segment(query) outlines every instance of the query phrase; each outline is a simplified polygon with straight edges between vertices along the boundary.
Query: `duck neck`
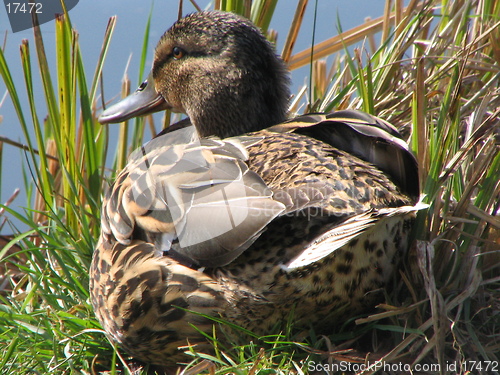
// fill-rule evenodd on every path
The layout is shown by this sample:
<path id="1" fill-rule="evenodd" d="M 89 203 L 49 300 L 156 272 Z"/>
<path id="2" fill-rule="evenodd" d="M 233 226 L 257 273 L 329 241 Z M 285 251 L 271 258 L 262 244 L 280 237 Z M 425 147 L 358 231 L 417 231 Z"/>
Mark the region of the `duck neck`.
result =
<path id="1" fill-rule="evenodd" d="M 200 104 L 199 111 L 188 111 L 188 115 L 195 126 L 200 137 L 216 136 L 222 138 L 236 136 L 251 132 L 255 132 L 285 121 L 287 117 L 287 113 L 285 109 L 271 106 L 267 103 L 238 102 L 224 101 L 226 103 Z"/>
<path id="2" fill-rule="evenodd" d="M 214 136 L 224 138 L 261 130 L 286 120 L 288 112 L 288 104 L 290 95 L 288 73 L 281 61 L 276 58 L 272 64 L 268 64 L 267 69 L 261 69 L 258 74 L 249 69 L 227 70 L 219 77 L 211 71 L 210 77 L 203 77 L 204 84 L 201 90 L 199 85 L 196 93 L 185 93 L 184 100 L 184 108 L 201 137 Z"/>

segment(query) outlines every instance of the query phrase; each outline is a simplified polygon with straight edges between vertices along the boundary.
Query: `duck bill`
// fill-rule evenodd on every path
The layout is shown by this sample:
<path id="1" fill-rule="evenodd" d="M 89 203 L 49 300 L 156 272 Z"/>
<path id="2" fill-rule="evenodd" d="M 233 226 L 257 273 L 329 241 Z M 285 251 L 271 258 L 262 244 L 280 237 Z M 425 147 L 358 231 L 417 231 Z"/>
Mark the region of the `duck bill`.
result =
<path id="1" fill-rule="evenodd" d="M 152 74 L 150 74 L 147 78 L 134 93 L 108 108 L 99 116 L 98 120 L 101 124 L 116 123 L 122 122 L 134 117 L 141 116 L 149 114 L 170 108 L 170 106 L 161 95 L 156 91 Z"/>

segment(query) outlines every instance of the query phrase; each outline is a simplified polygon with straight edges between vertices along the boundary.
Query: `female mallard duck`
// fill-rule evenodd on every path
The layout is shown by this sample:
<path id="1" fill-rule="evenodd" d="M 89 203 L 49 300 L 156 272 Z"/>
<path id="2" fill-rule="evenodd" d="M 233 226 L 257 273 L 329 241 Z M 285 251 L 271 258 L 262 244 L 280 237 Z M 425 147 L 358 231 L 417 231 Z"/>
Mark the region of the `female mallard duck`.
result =
<path id="1" fill-rule="evenodd" d="M 417 201 L 418 187 L 416 162 L 398 133 L 391 125 L 364 113 L 351 111 L 303 116 L 285 123 L 289 95 L 287 71 L 271 45 L 251 22 L 232 13 L 202 12 L 190 15 L 178 21 L 164 34 L 156 48 L 152 73 L 134 94 L 106 110 L 99 119 L 103 123 L 120 122 L 129 118 L 165 109 L 186 113 L 189 119 L 172 126 L 134 153 L 108 193 L 102 209 L 102 231 L 90 272 L 91 299 L 98 319 L 110 337 L 136 358 L 151 363 L 170 365 L 183 358 L 179 347 L 190 345 L 204 346 L 205 339 L 201 331 L 211 336 L 214 323 L 223 319 L 259 334 L 268 334 L 272 327 L 292 316 L 297 327 L 333 327 L 337 319 L 370 306 L 380 289 L 388 280 L 408 245 L 407 240 Z"/>

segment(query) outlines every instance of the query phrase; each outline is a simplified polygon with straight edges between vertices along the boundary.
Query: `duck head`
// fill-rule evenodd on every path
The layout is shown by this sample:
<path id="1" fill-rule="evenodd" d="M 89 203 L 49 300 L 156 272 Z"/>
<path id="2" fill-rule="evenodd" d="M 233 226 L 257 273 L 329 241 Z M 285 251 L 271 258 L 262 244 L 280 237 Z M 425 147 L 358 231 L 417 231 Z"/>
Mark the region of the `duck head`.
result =
<path id="1" fill-rule="evenodd" d="M 258 28 L 247 19 L 231 13 L 213 11 L 195 13 L 179 20 L 162 36 L 156 48 L 152 70 L 149 76 L 133 94 L 105 110 L 99 118 L 100 123 L 113 123 L 125 121 L 130 118 L 166 109 L 187 114 L 201 137 L 214 135 L 222 138 L 259 130 L 281 122 L 286 119 L 289 96 L 289 81 L 288 72 L 280 58 L 276 55 L 273 47 L 262 34 Z"/>

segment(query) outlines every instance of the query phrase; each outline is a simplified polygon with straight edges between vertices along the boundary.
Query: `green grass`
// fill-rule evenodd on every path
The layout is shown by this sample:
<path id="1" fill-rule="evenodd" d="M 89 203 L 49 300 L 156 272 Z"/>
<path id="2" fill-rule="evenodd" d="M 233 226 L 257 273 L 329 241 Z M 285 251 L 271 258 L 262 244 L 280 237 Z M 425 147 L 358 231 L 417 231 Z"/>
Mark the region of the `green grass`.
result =
<path id="1" fill-rule="evenodd" d="M 420 164 L 421 190 L 430 209 L 419 213 L 413 246 L 405 268 L 377 312 L 369 316 L 354 317 L 335 335 L 323 338 L 319 332 L 295 336 L 288 332 L 224 350 L 215 339 L 216 357 L 192 352 L 193 362 L 185 373 L 191 373 L 244 374 L 309 373 L 309 363 L 347 360 L 362 364 L 365 358 L 413 364 L 436 364 L 499 361 L 500 343 L 500 270 L 500 182 L 499 84 L 500 72 L 500 3 L 493 1 L 435 1 L 413 2 L 404 10 L 399 0 L 392 7 L 395 16 L 378 19 L 315 45 L 311 85 L 297 93 L 292 110 L 306 101 L 308 111 L 326 111 L 348 108 L 362 109 L 395 124 L 407 136 Z M 111 169 L 120 170 L 126 161 L 127 151 L 143 142 L 144 129 L 151 119 L 137 119 L 122 127 L 117 144 L 108 144 L 107 130 L 95 121 L 101 106 L 98 91 L 98 83 L 116 20 L 111 18 L 93 77 L 86 77 L 77 35 L 66 15 L 55 20 L 56 75 L 51 77 L 40 30 L 34 29 L 35 45 L 21 44 L 21 61 L 26 85 L 15 86 L 3 54 L 0 50 L 0 72 L 16 111 L 26 146 L 26 210 L 15 211 L 4 205 L 5 215 L 17 218 L 29 229 L 21 233 L 11 226 L 13 236 L 4 236 L 0 257 L 2 280 L 9 281 L 0 294 L 0 374 L 55 373 L 129 373 L 126 356 L 111 346 L 94 317 L 88 295 L 88 268 L 99 230 L 99 213 L 102 191 L 112 177 L 105 169 L 107 153 L 115 151 Z M 219 1 L 220 6 L 250 16 L 266 31 L 275 6 L 258 0 L 250 10 L 244 1 Z M 33 85 L 35 71 L 40 71 L 46 107 L 36 108 Z M 309 63 L 312 51 L 292 52 L 287 61 L 293 69 Z M 300 28 L 300 17 L 291 30 L 285 49 L 293 45 L 293 30 Z M 20 103 L 20 92 L 27 92 L 28 103 Z M 377 31 L 388 37 L 377 45 Z M 144 47 L 147 43 L 149 26 L 145 30 Z M 320 58 L 333 54 L 328 63 Z M 124 82 L 124 95 L 131 85 Z M 353 51 L 346 48 L 358 41 Z M 140 61 L 145 62 L 145 46 Z M 467 373 L 463 366 L 456 372 Z"/>

